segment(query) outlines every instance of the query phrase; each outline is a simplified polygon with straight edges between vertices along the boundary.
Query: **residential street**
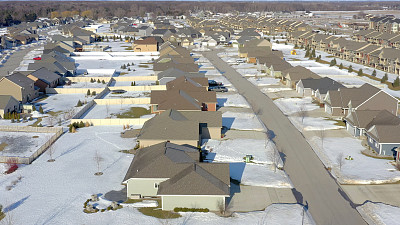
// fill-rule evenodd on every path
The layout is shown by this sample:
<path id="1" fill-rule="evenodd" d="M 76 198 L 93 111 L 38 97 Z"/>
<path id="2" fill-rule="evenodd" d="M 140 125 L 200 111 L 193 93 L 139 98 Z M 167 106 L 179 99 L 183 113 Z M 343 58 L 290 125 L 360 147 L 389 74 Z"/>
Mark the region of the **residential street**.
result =
<path id="1" fill-rule="evenodd" d="M 39 46 L 33 46 L 31 47 L 27 47 L 29 48 L 19 50 L 12 54 L 9 59 L 7 59 L 6 63 L 2 64 L 0 67 L 0 78 L 7 75 L 12 73 L 17 67 L 19 67 L 21 62 L 27 53 L 31 51 L 36 48 L 41 47 Z"/>
<path id="2" fill-rule="evenodd" d="M 217 56 L 217 51 L 203 52 L 203 55 L 211 61 L 217 69 L 221 71 L 227 78 L 247 100 L 260 119 L 275 136 L 273 140 L 275 141 L 277 146 L 284 156 L 285 163 L 284 168 L 296 188 L 294 192 L 298 202 L 309 208 L 310 212 L 317 224 L 366 224 L 356 209 L 351 206 L 351 203 L 345 193 L 327 171 L 313 150 L 299 131 L 293 126 L 289 120 L 270 99 L 251 83 L 243 77 L 238 72 Z"/>

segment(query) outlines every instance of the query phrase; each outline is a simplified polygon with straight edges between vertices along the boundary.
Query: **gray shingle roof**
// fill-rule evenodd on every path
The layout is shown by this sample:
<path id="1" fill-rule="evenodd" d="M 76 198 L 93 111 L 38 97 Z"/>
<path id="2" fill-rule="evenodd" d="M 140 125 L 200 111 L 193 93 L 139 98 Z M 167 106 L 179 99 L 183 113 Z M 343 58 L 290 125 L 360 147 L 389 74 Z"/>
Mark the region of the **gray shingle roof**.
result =
<path id="1" fill-rule="evenodd" d="M 43 67 L 31 73 L 31 75 L 45 82 L 46 83 L 50 84 L 55 81 L 56 81 L 61 78 L 60 77 L 59 75 L 55 73 L 50 71 L 47 69 Z"/>

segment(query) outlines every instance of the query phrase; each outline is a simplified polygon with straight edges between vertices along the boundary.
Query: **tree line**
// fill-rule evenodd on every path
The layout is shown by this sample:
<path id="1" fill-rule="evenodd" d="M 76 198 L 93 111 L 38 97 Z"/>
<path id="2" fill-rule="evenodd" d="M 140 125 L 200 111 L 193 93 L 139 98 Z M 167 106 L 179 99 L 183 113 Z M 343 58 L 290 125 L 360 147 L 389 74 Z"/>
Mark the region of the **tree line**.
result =
<path id="1" fill-rule="evenodd" d="M 155 15 L 167 15 L 171 16 L 184 15 L 188 15 L 192 12 L 201 11 L 208 11 L 224 13 L 237 11 L 242 12 L 267 11 L 303 11 L 307 10 L 312 11 L 341 11 L 379 9 L 385 6 L 391 9 L 396 9 L 400 8 L 400 2 L 393 1 L 391 2 L 277 2 L 207 2 L 207 5 L 202 2 L 155 2 L 147 1 L 135 2 L 125 1 L 121 2 L 117 1 L 101 1 L 89 2 L 73 1 L 69 2 L 63 1 L 30 1 L 18 2 L 6 1 L 0 3 L 0 25 L 8 26 L 22 22 L 34 21 L 37 17 L 66 17 L 75 15 L 79 15 L 94 19 L 114 16 L 119 17 L 145 16 L 145 12 L 151 12 Z"/>

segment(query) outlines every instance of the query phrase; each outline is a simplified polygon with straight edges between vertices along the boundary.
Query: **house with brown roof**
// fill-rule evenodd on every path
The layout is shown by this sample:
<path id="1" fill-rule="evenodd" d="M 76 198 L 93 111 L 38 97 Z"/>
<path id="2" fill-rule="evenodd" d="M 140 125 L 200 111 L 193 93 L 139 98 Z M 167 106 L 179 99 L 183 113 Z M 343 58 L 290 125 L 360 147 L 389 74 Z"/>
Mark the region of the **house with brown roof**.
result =
<path id="1" fill-rule="evenodd" d="M 225 199 L 230 196 L 230 181 L 229 164 L 221 163 L 206 163 L 200 162 L 200 152 L 196 147 L 185 145 L 179 145 L 168 142 L 162 142 L 158 144 L 138 150 L 127 172 L 123 182 L 127 187 L 127 199 L 136 199 L 146 197 L 157 197 L 161 198 L 161 206 L 162 210 L 172 210 L 177 207 L 196 208 L 206 208 L 212 211 L 217 211 L 221 205 L 225 207 Z"/>
<path id="2" fill-rule="evenodd" d="M 264 72 L 268 75 L 273 77 L 280 78 L 282 77 L 282 71 L 292 68 L 291 64 L 284 60 L 273 51 L 272 54 L 268 54 L 264 56 L 260 56 L 256 58 L 257 69 L 260 71 Z"/>
<path id="3" fill-rule="evenodd" d="M 34 83 L 35 82 L 24 75 L 20 73 L 13 73 L 13 74 L 1 78 L 0 81 L 0 95 L 10 95 L 22 103 L 25 103 L 30 101 L 37 97 L 38 97 L 39 93 L 38 92 L 38 88 L 35 87 Z"/>
<path id="4" fill-rule="evenodd" d="M 135 40 L 133 44 L 133 48 L 134 52 L 155 52 L 159 50 L 159 44 L 156 39 L 155 37 L 148 37 L 142 40 Z"/>
<path id="5" fill-rule="evenodd" d="M 285 85 L 294 89 L 296 88 L 296 84 L 302 79 L 313 78 L 313 79 L 317 79 L 321 78 L 320 76 L 304 67 L 300 66 L 296 66 L 282 71 L 282 76 L 281 80 Z"/>
<path id="6" fill-rule="evenodd" d="M 201 139 L 221 139 L 222 119 L 222 114 L 218 111 L 213 112 L 211 111 L 178 111 L 169 109 L 145 122 L 137 139 L 139 141 L 140 147 L 145 147 L 167 141 L 177 144 L 185 144 L 194 146 L 198 146 Z"/>
<path id="7" fill-rule="evenodd" d="M 319 102 L 323 102 L 324 99 L 326 95 L 329 90 L 337 90 L 340 88 L 344 88 L 344 86 L 340 83 L 328 77 L 322 77 L 324 78 L 320 78 L 316 79 L 312 78 L 301 79 L 296 85 L 296 91 L 300 94 L 304 96 L 310 96 L 319 101 Z"/>
<path id="8" fill-rule="evenodd" d="M 325 111 L 332 116 L 337 117 L 346 117 L 349 111 L 364 110 L 386 110 L 395 115 L 397 115 L 398 109 L 398 100 L 384 91 L 371 85 L 367 83 L 358 88 L 341 88 L 337 90 L 328 91 L 328 92 L 324 100 L 325 106 Z"/>
<path id="9" fill-rule="evenodd" d="M 358 110 L 352 111 L 345 117 L 347 131 L 354 137 L 364 137 L 367 130 L 369 130 L 372 126 L 377 125 L 400 125 L 400 118 L 394 115 L 386 110 Z"/>
<path id="10" fill-rule="evenodd" d="M 400 125 L 373 125 L 366 133 L 367 138 L 368 146 L 372 149 L 377 153 L 381 155 L 391 156 L 394 158 L 396 154 L 396 149 L 400 147 Z"/>
<path id="11" fill-rule="evenodd" d="M 31 79 L 35 82 L 35 86 L 39 87 L 39 91 L 42 92 L 46 92 L 46 88 L 52 88 L 56 87 L 59 83 L 61 79 L 61 78 L 58 74 L 54 73 L 43 67 L 39 69 L 28 74 L 27 77 Z"/>

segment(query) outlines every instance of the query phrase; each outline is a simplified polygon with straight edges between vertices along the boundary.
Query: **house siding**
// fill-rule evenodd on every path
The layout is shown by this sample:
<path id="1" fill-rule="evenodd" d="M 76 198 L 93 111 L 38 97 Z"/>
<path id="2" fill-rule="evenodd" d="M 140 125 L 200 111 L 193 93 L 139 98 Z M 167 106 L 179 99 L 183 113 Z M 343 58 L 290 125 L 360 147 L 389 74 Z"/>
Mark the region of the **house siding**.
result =
<path id="1" fill-rule="evenodd" d="M 391 156 L 395 156 L 396 151 L 394 150 L 399 147 L 400 147 L 400 143 L 398 144 L 381 144 L 381 150 L 380 154 L 383 155 Z"/>
<path id="2" fill-rule="evenodd" d="M 198 208 L 207 208 L 211 211 L 219 211 L 218 206 L 219 202 L 222 202 L 225 206 L 225 197 L 221 196 L 163 196 L 161 197 L 162 201 L 162 209 L 165 210 L 172 210 L 177 207 Z"/>
<path id="3" fill-rule="evenodd" d="M 130 198 L 136 195 L 140 195 L 141 197 L 146 196 L 156 196 L 157 194 L 158 188 L 155 188 L 155 183 L 159 184 L 164 181 L 168 179 L 166 178 L 142 178 L 144 179 L 136 178 L 132 179 L 132 178 L 127 181 L 127 198 Z"/>
<path id="4" fill-rule="evenodd" d="M 193 146 L 198 146 L 199 144 L 199 140 L 157 140 L 153 139 L 149 140 L 138 139 L 140 143 L 140 147 L 142 148 L 157 144 L 167 141 L 169 141 L 172 143 L 180 145 L 185 145 L 185 144 Z"/>

